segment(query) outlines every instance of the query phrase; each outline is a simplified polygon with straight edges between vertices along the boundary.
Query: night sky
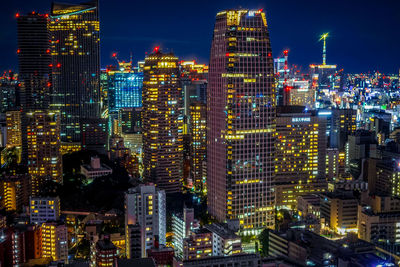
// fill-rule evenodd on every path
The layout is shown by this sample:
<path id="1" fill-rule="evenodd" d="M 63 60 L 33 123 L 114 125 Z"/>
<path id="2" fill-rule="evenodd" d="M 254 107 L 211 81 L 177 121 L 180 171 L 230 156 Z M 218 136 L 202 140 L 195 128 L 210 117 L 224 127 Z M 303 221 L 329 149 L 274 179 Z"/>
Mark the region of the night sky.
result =
<path id="1" fill-rule="evenodd" d="M 330 32 L 327 47 L 327 64 L 336 64 L 346 72 L 355 73 L 377 70 L 387 73 L 397 73 L 400 67 L 400 0 L 270 0 L 264 1 L 240 0 L 224 0 L 204 1 L 192 0 L 180 1 L 140 0 L 100 0 L 101 50 L 101 65 L 114 64 L 111 53 L 117 51 L 121 60 L 128 59 L 131 51 L 135 61 L 143 59 L 146 51 L 150 52 L 155 45 L 160 45 L 162 49 L 171 50 L 183 59 L 196 59 L 201 63 L 207 63 L 208 61 L 215 16 L 219 10 L 242 7 L 252 9 L 262 8 L 266 11 L 274 56 L 280 55 L 285 48 L 290 49 L 289 63 L 301 65 L 305 71 L 309 63 L 322 63 L 322 44 L 318 42 L 318 36 L 324 32 Z M 22 14 L 35 10 L 40 13 L 49 13 L 51 0 L 15 0 L 2 2 L 0 13 L 0 69 L 17 69 L 17 57 L 15 52 L 17 48 L 15 15 L 18 11 Z M 71 2 L 77 3 L 80 1 L 72 0 Z"/>

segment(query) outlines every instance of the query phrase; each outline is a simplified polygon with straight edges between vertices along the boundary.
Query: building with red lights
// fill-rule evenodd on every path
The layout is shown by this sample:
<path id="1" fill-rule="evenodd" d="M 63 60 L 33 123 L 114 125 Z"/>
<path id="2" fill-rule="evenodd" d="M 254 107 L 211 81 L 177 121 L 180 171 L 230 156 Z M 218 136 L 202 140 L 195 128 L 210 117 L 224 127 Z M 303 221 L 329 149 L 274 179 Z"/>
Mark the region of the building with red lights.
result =
<path id="1" fill-rule="evenodd" d="M 51 9 L 49 29 L 51 35 L 52 55 L 52 76 L 53 82 L 51 108 L 61 111 L 61 141 L 75 145 L 81 142 L 82 134 L 81 123 L 98 123 L 92 120 L 100 118 L 100 30 L 98 6 L 98 1 L 94 0 L 79 4 L 61 3 L 53 2 Z M 97 130 L 91 127 L 86 127 L 85 131 Z"/>

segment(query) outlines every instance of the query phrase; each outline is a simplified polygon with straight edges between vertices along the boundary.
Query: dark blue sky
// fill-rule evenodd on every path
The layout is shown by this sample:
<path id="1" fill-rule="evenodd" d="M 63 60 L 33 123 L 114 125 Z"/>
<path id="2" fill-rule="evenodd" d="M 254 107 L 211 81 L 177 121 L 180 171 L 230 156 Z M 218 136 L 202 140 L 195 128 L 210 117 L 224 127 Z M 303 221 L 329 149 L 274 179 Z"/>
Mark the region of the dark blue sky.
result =
<path id="1" fill-rule="evenodd" d="M 242 0 L 208 0 L 204 1 L 194 0 L 179 1 L 141 0 L 100 0 L 102 66 L 116 62 L 110 58 L 112 51 L 118 51 L 120 59 L 128 59 L 131 50 L 135 61 L 144 58 L 144 53 L 151 50 L 156 45 L 172 50 L 183 59 L 190 59 L 194 58 L 203 63 L 208 61 L 215 15 L 220 10 L 240 7 L 257 9 L 262 8 L 266 10 L 274 56 L 278 56 L 284 48 L 290 49 L 289 61 L 303 66 L 303 70 L 311 63 L 321 63 L 322 44 L 317 42 L 319 34 L 330 31 L 330 36 L 327 46 L 327 63 L 337 64 L 347 72 L 363 72 L 377 70 L 388 73 L 397 73 L 400 66 L 400 0 L 268 0 L 264 1 Z M 16 12 L 25 13 L 34 10 L 41 13 L 47 13 L 50 8 L 51 0 L 14 0 L 2 5 L 0 12 L 0 69 L 17 68 L 16 22 L 14 16 Z"/>

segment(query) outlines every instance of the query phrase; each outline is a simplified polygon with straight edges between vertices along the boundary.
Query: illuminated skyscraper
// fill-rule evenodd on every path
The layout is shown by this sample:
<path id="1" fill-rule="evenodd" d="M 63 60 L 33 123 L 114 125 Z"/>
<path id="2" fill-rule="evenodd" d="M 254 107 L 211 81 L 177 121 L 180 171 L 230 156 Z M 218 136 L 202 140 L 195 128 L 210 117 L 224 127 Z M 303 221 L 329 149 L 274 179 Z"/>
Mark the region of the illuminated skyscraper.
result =
<path id="1" fill-rule="evenodd" d="M 208 127 L 207 138 L 207 188 L 209 213 L 220 221 L 238 218 L 244 234 L 256 234 L 266 227 L 270 228 L 274 226 L 274 194 L 272 185 L 274 172 L 275 108 L 275 92 L 272 54 L 265 13 L 260 10 L 228 10 L 217 13 L 211 50 L 207 107 L 207 123 Z"/>
<path id="2" fill-rule="evenodd" d="M 190 104 L 190 132 L 191 140 L 190 144 L 191 176 L 192 181 L 194 187 L 196 191 L 205 193 L 206 187 L 206 176 L 204 171 L 206 164 L 207 140 L 206 136 L 207 128 L 207 108 L 205 103 L 199 102 Z"/>
<path id="3" fill-rule="evenodd" d="M 177 192 L 181 190 L 182 168 L 183 149 L 182 138 L 182 116 L 180 108 L 182 107 L 181 88 L 179 82 L 178 58 L 171 53 L 162 53 L 157 49 L 145 59 L 143 89 L 143 105 L 142 116 L 143 138 L 143 149 L 144 179 L 155 183 L 160 189 L 165 189 L 167 193 Z"/>
<path id="4" fill-rule="evenodd" d="M 143 73 L 136 70 L 132 68 L 132 62 L 119 62 L 119 69 L 114 71 L 112 70 L 108 71 L 108 94 L 109 112 L 118 112 L 122 108 L 134 108 L 142 106 L 142 95 L 143 77 Z"/>
<path id="5" fill-rule="evenodd" d="M 304 107 L 292 106 L 283 106 L 278 108 L 276 123 L 276 128 L 277 136 L 275 158 L 275 178 L 274 182 L 276 197 L 276 206 L 294 209 L 297 204 L 297 197 L 306 194 L 322 192 L 326 190 L 327 184 L 325 177 L 326 151 L 327 142 L 326 129 L 326 117 L 322 116 L 318 116 L 315 112 L 305 112 Z"/>
<path id="6" fill-rule="evenodd" d="M 80 124 L 87 119 L 100 119 L 100 59 L 99 54 L 100 34 L 98 8 L 98 1 L 94 0 L 83 4 L 75 4 L 53 3 L 51 13 L 51 21 L 49 27 L 51 35 L 52 52 L 53 60 L 52 65 L 53 71 L 52 75 L 53 79 L 52 108 L 61 112 L 61 140 L 64 142 L 81 142 L 81 128 Z"/>
<path id="7" fill-rule="evenodd" d="M 40 184 L 45 180 L 51 180 L 55 182 L 62 183 L 62 161 L 60 151 L 60 117 L 58 112 L 46 111 L 35 111 L 33 112 L 27 113 L 28 126 L 27 127 L 27 142 L 28 164 L 28 170 L 32 180 L 32 194 L 34 195 L 39 192 Z"/>

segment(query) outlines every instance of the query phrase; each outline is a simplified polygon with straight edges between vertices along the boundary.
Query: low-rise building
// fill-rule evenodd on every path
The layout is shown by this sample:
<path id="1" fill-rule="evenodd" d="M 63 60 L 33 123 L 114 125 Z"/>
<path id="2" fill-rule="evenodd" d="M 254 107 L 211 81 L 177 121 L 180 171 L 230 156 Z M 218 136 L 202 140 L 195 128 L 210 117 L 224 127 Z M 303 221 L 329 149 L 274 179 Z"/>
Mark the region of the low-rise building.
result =
<path id="1" fill-rule="evenodd" d="M 153 258 L 157 266 L 172 266 L 173 262 L 174 254 L 174 249 L 170 247 L 167 247 L 163 245 L 158 245 L 160 244 L 156 243 L 155 244 L 152 248 L 147 250 L 147 254 L 149 258 Z"/>
<path id="2" fill-rule="evenodd" d="M 97 241 L 92 247 L 91 260 L 91 264 L 89 265 L 95 267 L 100 266 L 114 266 L 117 260 L 117 249 L 115 245 L 111 242 L 109 236 L 105 236 L 102 240 Z"/>
<path id="3" fill-rule="evenodd" d="M 183 239 L 189 236 L 191 230 L 198 228 L 198 222 L 194 218 L 194 210 L 191 208 L 184 208 L 183 213 L 173 214 L 172 219 L 173 245 L 175 250 L 175 256 L 181 258 L 183 255 Z"/>
<path id="4" fill-rule="evenodd" d="M 325 226 L 340 234 L 344 234 L 348 232 L 357 232 L 357 224 L 358 204 L 358 200 L 354 196 L 352 191 L 337 190 L 337 191 L 322 194 L 321 207 L 321 218 L 324 218 L 325 222 Z"/>
<path id="5" fill-rule="evenodd" d="M 210 224 L 205 226 L 205 228 L 212 232 L 212 256 L 228 256 L 240 253 L 242 252 L 242 245 L 240 236 L 237 235 L 234 230 L 230 229 L 228 224 L 216 223 Z"/>
<path id="6" fill-rule="evenodd" d="M 199 259 L 188 260 L 184 261 L 178 265 L 177 263 L 174 263 L 174 267 L 176 266 L 187 267 L 212 267 L 216 266 L 221 267 L 229 267 L 233 266 L 248 267 L 262 267 L 260 257 L 258 254 L 238 254 L 240 255 L 224 256 L 216 256 Z"/>
<path id="7" fill-rule="evenodd" d="M 91 160 L 90 164 L 87 164 L 81 165 L 81 172 L 88 180 L 92 180 L 98 177 L 106 176 L 112 174 L 112 169 L 106 165 L 105 164 L 101 164 L 100 159 L 101 158 L 96 157 L 92 157 Z"/>
<path id="8" fill-rule="evenodd" d="M 359 238 L 376 244 L 381 242 L 384 243 L 392 243 L 392 244 L 400 242 L 400 212 L 384 212 L 376 213 L 369 207 L 363 207 L 359 206 L 359 210 L 358 229 Z"/>
<path id="9" fill-rule="evenodd" d="M 213 249 L 212 238 L 212 232 L 204 228 L 203 228 L 192 231 L 189 237 L 184 239 L 183 244 L 183 259 L 186 260 L 198 259 L 212 256 Z"/>
<path id="10" fill-rule="evenodd" d="M 320 218 L 320 203 L 321 199 L 320 195 L 314 194 L 311 194 L 307 195 L 299 196 L 297 200 L 297 209 L 299 213 L 300 216 L 305 217 L 310 216 L 316 218 Z"/>

